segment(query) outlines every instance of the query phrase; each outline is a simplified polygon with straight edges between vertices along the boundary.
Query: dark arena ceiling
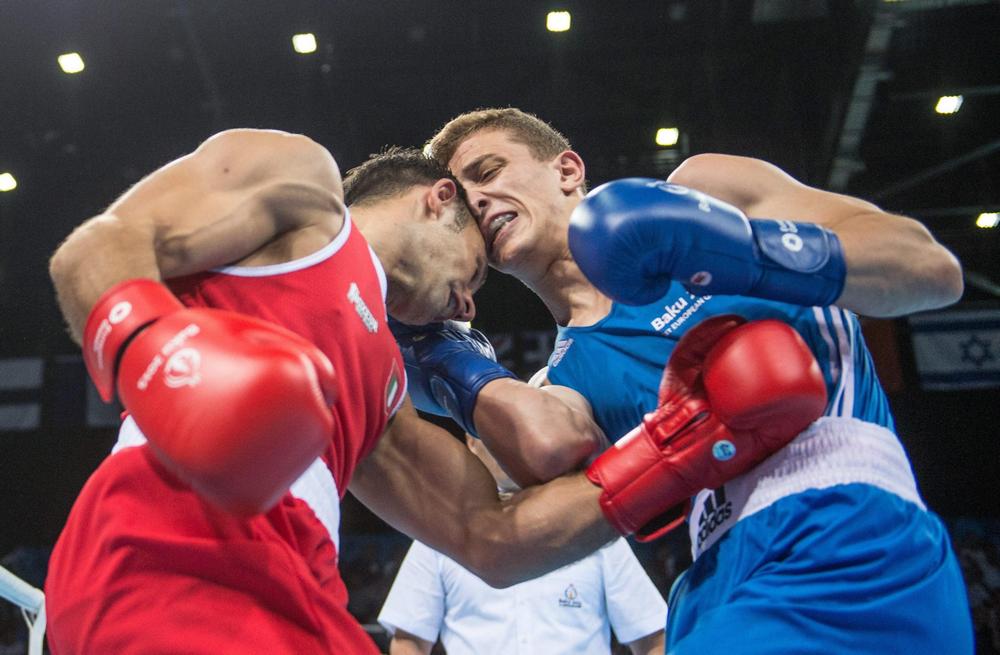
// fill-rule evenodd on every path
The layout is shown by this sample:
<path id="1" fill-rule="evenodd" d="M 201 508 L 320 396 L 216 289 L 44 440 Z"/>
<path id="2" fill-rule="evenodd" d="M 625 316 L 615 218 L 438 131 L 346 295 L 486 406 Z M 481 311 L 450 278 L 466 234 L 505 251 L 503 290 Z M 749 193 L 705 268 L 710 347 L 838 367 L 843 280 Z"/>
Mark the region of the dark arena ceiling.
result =
<path id="1" fill-rule="evenodd" d="M 386 144 L 417 145 L 454 114 L 481 106 L 517 106 L 536 113 L 563 131 L 586 159 L 591 184 L 626 175 L 666 175 L 684 155 L 715 150 L 770 160 L 808 183 L 865 197 L 893 210 L 914 213 L 960 256 L 973 278 L 966 299 L 989 299 L 999 283 L 998 231 L 975 228 L 976 214 L 1000 207 L 1000 62 L 996 47 L 1000 7 L 996 1 L 705 0 L 524 2 L 440 1 L 194 0 L 4 0 L 0 6 L 0 170 L 15 173 L 19 187 L 0 197 L 0 277 L 5 353 L 73 350 L 61 331 L 42 262 L 62 237 L 148 171 L 191 149 L 216 130 L 237 126 L 273 127 L 307 134 L 327 145 L 345 170 Z M 572 12 L 571 31 L 553 34 L 545 29 L 546 12 L 555 8 Z M 659 148 L 652 140 L 656 127 L 675 124 L 682 132 L 679 148 Z M 82 54 L 87 68 L 76 76 L 61 73 L 55 58 L 71 50 Z M 933 112 L 938 95 L 963 93 L 962 110 L 946 117 Z M 291 35 L 315 33 L 319 50 L 306 56 L 292 51 Z M 492 321 L 487 301 L 482 320 Z"/>
<path id="2" fill-rule="evenodd" d="M 328 147 L 344 171 L 388 144 L 421 145 L 447 118 L 483 106 L 515 106 L 540 115 L 566 134 L 587 163 L 590 185 L 628 175 L 665 176 L 687 155 L 712 151 L 754 156 L 772 161 L 806 183 L 862 197 L 922 220 L 963 262 L 967 274 L 964 304 L 996 305 L 1000 289 L 1000 230 L 975 227 L 979 213 L 1000 210 L 1000 4 L 995 0 L 571 0 L 561 2 L 456 0 L 0 0 L 0 171 L 15 175 L 18 188 L 0 195 L 0 357 L 57 357 L 78 353 L 62 327 L 46 268 L 47 257 L 74 226 L 96 213 L 147 172 L 189 151 L 212 133 L 231 127 L 265 127 L 305 133 Z M 478 326 L 488 331 L 553 328 L 544 307 L 520 284 L 494 272 L 480 296 Z M 978 445 L 953 456 L 953 480 L 965 480 L 961 462 L 977 461 L 979 479 L 996 478 L 997 446 L 984 427 L 962 422 L 954 430 L 982 434 Z M 80 457 L 79 470 L 63 482 L 62 512 L 107 446 L 107 437 L 84 454 L 82 445 L 60 457 Z M 909 443 L 920 479 L 939 457 L 930 426 L 924 445 Z M 906 396 L 897 407 L 908 427 L 928 419 L 925 396 Z M 566 9 L 573 17 L 570 31 L 547 32 L 546 13 Z M 652 136 L 662 126 L 677 126 L 681 136 L 677 147 L 658 147 Z M 57 56 L 79 52 L 87 67 L 73 76 L 60 71 Z M 296 54 L 291 37 L 297 33 L 314 33 L 319 48 L 312 54 Z M 963 95 L 960 112 L 942 116 L 934 110 L 939 95 Z M 952 403 L 964 416 L 990 413 L 959 399 Z M 10 437 L 3 459 L 35 437 Z M 996 513 L 995 499 L 978 501 L 980 510 Z M 932 500 L 945 503 L 949 492 L 943 482 Z M 37 452 L 17 461 L 28 471 Z"/>

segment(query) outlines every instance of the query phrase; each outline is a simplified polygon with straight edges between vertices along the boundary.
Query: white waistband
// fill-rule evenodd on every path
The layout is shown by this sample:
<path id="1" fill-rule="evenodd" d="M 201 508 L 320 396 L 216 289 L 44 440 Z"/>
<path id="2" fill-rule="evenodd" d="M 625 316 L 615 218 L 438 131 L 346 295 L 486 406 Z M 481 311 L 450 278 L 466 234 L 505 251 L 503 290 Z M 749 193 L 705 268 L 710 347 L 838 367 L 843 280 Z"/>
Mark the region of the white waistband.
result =
<path id="1" fill-rule="evenodd" d="M 854 418 L 824 417 L 815 422 L 786 446 L 750 471 L 728 482 L 722 490 L 702 490 L 695 498 L 689 524 L 693 556 L 697 557 L 714 543 L 738 521 L 769 506 L 781 498 L 811 489 L 820 489 L 842 484 L 861 483 L 875 486 L 926 509 L 918 493 L 915 480 L 906 455 L 895 434 L 883 427 Z"/>
<path id="2" fill-rule="evenodd" d="M 321 458 L 317 458 L 310 466 L 292 485 L 289 491 L 295 496 L 307 503 L 328 532 L 336 547 L 339 555 L 339 534 L 340 514 L 339 495 L 336 482 L 330 470 Z M 112 450 L 112 455 L 125 448 L 143 445 L 147 440 L 132 416 L 128 415 L 120 427 L 118 439 Z"/>
<path id="3" fill-rule="evenodd" d="M 294 482 L 289 490 L 293 496 L 302 500 L 309 506 L 326 529 L 336 548 L 339 559 L 340 547 L 339 537 L 340 513 L 340 503 L 339 494 L 336 482 L 330 470 L 321 458 L 317 458 L 303 474 Z"/>

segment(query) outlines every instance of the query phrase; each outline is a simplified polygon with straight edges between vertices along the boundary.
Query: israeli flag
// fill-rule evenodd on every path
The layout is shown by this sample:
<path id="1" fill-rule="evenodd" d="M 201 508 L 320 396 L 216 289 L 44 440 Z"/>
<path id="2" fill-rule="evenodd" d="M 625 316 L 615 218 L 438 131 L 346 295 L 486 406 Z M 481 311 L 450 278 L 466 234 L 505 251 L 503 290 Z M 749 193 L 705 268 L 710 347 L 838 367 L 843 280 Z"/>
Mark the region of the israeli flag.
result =
<path id="1" fill-rule="evenodd" d="M 929 390 L 944 390 L 995 387 L 1000 385 L 1000 309 L 971 309 L 920 314 L 909 317 L 916 364 L 922 387 Z"/>

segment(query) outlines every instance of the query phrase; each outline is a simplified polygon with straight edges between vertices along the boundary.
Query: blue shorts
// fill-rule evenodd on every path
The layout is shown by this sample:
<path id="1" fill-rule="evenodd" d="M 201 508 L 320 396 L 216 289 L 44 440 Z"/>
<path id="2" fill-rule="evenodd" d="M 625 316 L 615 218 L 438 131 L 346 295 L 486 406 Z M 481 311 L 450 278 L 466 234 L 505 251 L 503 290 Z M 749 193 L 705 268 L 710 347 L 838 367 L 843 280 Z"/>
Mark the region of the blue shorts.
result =
<path id="1" fill-rule="evenodd" d="M 667 651 L 670 655 L 753 654 L 851 654 L 960 655 L 973 654 L 973 633 L 965 586 L 945 528 L 937 517 L 890 493 L 865 484 L 848 484 L 791 495 L 740 521 L 688 569 L 671 590 L 667 625 Z"/>

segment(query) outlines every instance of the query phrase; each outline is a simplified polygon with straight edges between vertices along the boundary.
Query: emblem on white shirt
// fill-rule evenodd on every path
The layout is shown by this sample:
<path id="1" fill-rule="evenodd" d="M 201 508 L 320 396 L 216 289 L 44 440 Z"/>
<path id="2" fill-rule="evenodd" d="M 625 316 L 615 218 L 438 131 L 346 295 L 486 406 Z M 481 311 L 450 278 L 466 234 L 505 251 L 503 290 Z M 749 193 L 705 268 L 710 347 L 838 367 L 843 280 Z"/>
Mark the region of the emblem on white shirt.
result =
<path id="1" fill-rule="evenodd" d="M 562 598 L 559 599 L 559 607 L 582 608 L 582 603 L 577 599 L 578 593 L 574 585 L 571 584 L 564 590 Z"/>

